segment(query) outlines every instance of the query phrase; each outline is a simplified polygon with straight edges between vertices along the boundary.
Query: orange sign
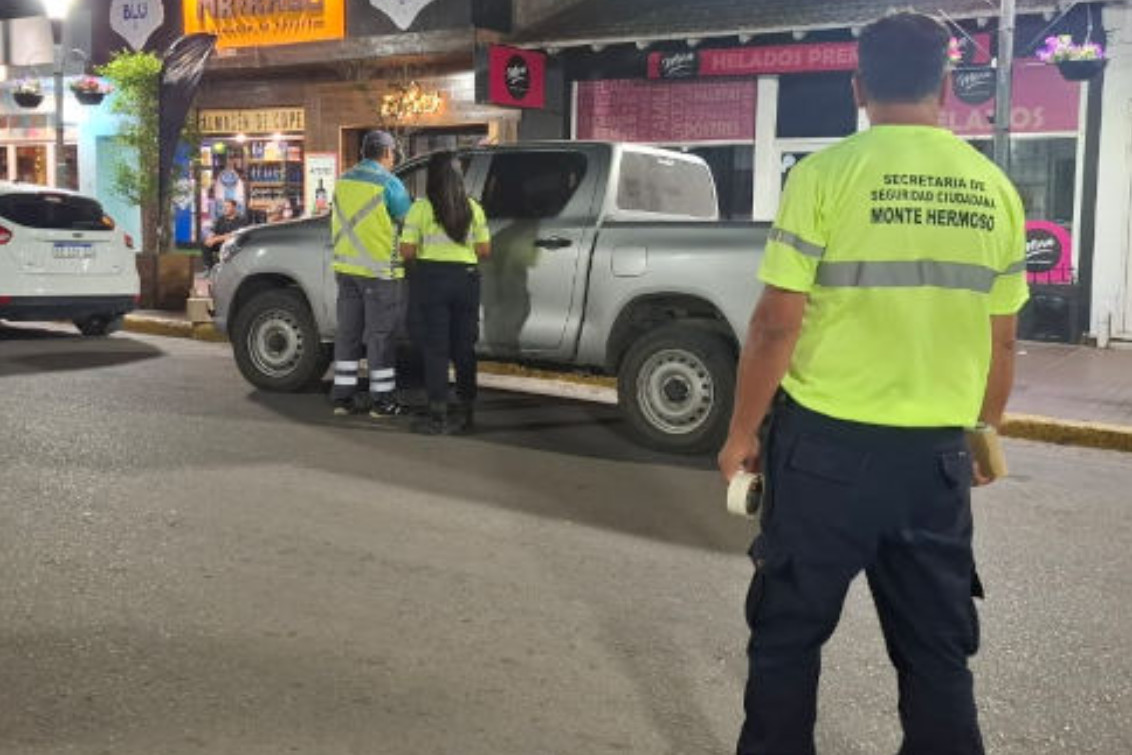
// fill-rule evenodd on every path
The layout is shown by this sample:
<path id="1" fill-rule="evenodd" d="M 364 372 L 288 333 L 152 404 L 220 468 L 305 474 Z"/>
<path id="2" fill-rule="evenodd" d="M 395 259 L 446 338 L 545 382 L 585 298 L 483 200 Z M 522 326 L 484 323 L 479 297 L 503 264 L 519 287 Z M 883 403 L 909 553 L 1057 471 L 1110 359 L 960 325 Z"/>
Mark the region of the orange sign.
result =
<path id="1" fill-rule="evenodd" d="M 232 48 L 279 45 L 328 40 L 341 39 L 345 36 L 345 0 L 183 0 L 184 27 L 186 34 L 203 32 L 217 35 L 219 48 Z"/>

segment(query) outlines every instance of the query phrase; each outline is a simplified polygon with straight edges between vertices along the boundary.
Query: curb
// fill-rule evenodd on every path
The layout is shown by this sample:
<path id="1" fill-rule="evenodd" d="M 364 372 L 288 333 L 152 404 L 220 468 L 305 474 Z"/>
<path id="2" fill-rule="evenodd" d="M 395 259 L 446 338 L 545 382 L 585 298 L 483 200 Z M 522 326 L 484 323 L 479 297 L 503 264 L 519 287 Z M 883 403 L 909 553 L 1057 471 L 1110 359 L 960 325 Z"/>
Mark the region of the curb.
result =
<path id="1" fill-rule="evenodd" d="M 193 323 L 187 320 L 178 320 L 131 315 L 126 315 L 123 321 L 123 330 L 130 332 L 160 336 L 181 338 L 212 342 L 226 342 L 227 338 L 217 331 L 212 323 Z"/>
<path id="2" fill-rule="evenodd" d="M 616 404 L 616 379 L 608 376 L 562 373 L 510 364 L 485 361 L 478 366 L 485 379 L 482 385 L 489 387 L 610 404 Z M 1007 414 L 1000 432 L 1004 437 L 1063 445 L 1132 453 L 1132 427 L 1023 414 Z M 227 342 L 227 338 L 216 330 L 212 323 L 194 323 L 187 321 L 131 315 L 124 317 L 123 329 L 130 332 L 211 342 Z"/>
<path id="3" fill-rule="evenodd" d="M 1128 452 L 1132 452 L 1132 427 L 1099 423 L 1057 419 L 1034 415 L 1008 414 L 1001 429 L 1001 435 L 1008 437 L 1064 445 Z"/>

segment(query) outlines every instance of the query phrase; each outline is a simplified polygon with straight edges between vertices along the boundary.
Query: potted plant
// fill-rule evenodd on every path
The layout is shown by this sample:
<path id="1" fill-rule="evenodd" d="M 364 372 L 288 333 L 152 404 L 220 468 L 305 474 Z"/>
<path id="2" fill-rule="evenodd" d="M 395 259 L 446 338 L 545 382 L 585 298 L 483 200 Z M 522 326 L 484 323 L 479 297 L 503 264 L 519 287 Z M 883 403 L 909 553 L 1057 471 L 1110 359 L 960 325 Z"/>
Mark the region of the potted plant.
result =
<path id="1" fill-rule="evenodd" d="M 1037 52 L 1037 57 L 1045 63 L 1056 65 L 1064 79 L 1071 81 L 1083 81 L 1093 78 L 1103 69 L 1107 62 L 1102 45 L 1090 42 L 1079 44 L 1074 43 L 1070 35 L 1048 36 L 1043 46 Z"/>
<path id="2" fill-rule="evenodd" d="M 104 97 L 112 91 L 111 87 L 105 84 L 98 78 L 91 76 L 83 76 L 70 82 L 70 88 L 79 102 L 84 105 L 99 105 Z"/>
<path id="3" fill-rule="evenodd" d="M 13 90 L 13 98 L 20 107 L 32 109 L 37 107 L 43 102 L 43 95 L 41 85 L 38 79 L 23 79 L 17 82 Z"/>

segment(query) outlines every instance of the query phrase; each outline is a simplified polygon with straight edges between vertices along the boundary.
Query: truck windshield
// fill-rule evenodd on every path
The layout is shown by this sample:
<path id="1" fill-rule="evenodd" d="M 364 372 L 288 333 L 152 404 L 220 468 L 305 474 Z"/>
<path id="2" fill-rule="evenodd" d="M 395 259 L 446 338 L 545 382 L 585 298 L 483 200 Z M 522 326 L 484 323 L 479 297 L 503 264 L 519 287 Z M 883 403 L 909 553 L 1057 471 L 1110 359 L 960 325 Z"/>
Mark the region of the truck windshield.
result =
<path id="1" fill-rule="evenodd" d="M 617 206 L 619 210 L 681 216 L 697 219 L 712 220 L 718 216 L 716 194 L 710 170 L 702 163 L 654 153 L 627 150 L 622 154 L 617 199 Z"/>

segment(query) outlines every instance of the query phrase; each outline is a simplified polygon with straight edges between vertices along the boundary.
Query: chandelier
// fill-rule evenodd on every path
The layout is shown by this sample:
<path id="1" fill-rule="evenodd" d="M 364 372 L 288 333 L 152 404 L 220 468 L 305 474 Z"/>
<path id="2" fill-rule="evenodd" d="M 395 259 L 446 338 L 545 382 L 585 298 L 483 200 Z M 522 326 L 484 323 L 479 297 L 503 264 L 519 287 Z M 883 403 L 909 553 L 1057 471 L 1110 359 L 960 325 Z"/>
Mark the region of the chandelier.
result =
<path id="1" fill-rule="evenodd" d="M 404 122 L 420 116 L 433 115 L 441 110 L 443 99 L 439 91 L 426 91 L 415 81 L 401 84 L 394 84 L 391 91 L 382 96 L 380 107 L 380 114 L 383 119 L 396 122 Z"/>

